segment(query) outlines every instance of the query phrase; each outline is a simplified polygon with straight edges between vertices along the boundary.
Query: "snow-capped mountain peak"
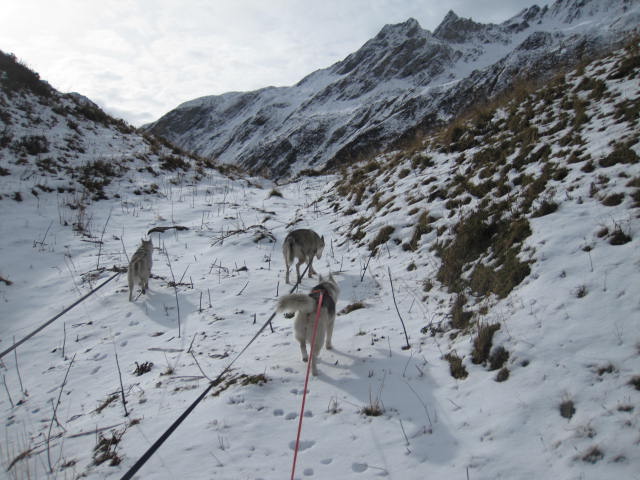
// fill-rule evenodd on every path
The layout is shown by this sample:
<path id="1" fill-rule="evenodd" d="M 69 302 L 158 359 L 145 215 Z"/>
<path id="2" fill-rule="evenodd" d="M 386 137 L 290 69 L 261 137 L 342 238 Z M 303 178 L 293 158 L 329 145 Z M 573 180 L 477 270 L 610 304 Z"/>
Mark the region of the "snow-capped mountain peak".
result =
<path id="1" fill-rule="evenodd" d="M 415 19 L 384 27 L 358 50 L 330 67 L 312 73 L 293 86 L 206 97 L 180 105 L 146 128 L 189 151 L 275 177 L 285 176 L 307 168 L 321 169 L 330 168 L 392 146 L 399 140 L 411 137 L 415 131 L 428 131 L 472 106 L 504 91 L 521 77 L 533 82 L 551 78 L 558 70 L 571 66 L 581 59 L 607 52 L 637 30 L 640 19 L 639 2 L 620 0 L 605 2 L 591 0 L 559 1 L 548 7 L 533 6 L 500 24 L 484 24 L 460 17 L 451 10 L 433 33 L 423 29 Z"/>

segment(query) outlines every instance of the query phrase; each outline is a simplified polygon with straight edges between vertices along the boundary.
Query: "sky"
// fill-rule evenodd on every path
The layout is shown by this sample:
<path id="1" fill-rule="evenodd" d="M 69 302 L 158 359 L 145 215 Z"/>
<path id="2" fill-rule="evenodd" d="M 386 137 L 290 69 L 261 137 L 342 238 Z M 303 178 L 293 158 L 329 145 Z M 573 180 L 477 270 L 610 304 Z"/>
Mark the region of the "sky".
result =
<path id="1" fill-rule="evenodd" d="M 61 92 L 78 92 L 90 98 L 109 113 L 137 126 L 153 121 L 185 101 L 208 95 L 216 95 L 232 91 L 250 91 L 269 86 L 290 86 L 315 70 L 328 67 L 359 48 L 385 25 L 399 23 L 413 17 L 426 29 L 433 31 L 450 9 L 460 16 L 483 22 L 501 23 L 528 6 L 549 4 L 551 0 L 357 0 L 269 0 L 236 0 L 232 1 L 184 0 L 8 0 L 3 3 L 1 15 L 0 50 L 13 54 Z"/>

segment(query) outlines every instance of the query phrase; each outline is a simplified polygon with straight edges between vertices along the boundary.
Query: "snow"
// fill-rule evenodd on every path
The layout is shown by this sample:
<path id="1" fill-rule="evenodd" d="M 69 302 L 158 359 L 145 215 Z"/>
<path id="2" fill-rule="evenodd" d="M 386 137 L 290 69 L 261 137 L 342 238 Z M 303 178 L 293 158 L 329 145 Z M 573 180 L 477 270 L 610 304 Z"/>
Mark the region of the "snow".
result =
<path id="1" fill-rule="evenodd" d="M 496 372 L 470 362 L 471 336 L 462 332 L 422 333 L 422 327 L 447 324 L 452 295 L 434 281 L 440 261 L 430 247 L 450 233 L 424 235 L 418 251 L 409 253 L 394 241 L 408 239 L 416 221 L 405 198 L 412 193 L 426 195 L 433 186 L 444 188 L 459 169 L 458 155 L 429 151 L 435 167 L 401 177 L 373 171 L 375 189 L 395 204 L 378 212 L 364 205 L 355 206 L 335 194 L 336 176 L 306 178 L 281 186 L 259 178 L 228 178 L 212 170 L 198 180 L 172 174 L 159 179 L 136 169 L 108 187 L 109 199 L 90 203 L 84 213 L 85 236 L 70 227 L 82 213 L 69 207 L 67 194 L 25 194 L 22 202 L 11 200 L 10 192 L 27 191 L 43 178 L 19 174 L 7 149 L 2 160 L 14 173 L 0 178 L 0 276 L 12 285 L 0 280 L 0 352 L 6 349 L 115 273 L 111 267 L 123 267 L 150 228 L 182 224 L 189 230 L 150 234 L 155 246 L 150 290 L 129 303 L 126 275 L 122 274 L 1 360 L 0 413 L 2 420 L 0 461 L 5 478 L 120 478 L 205 389 L 225 369 L 272 314 L 277 298 L 286 292 L 281 247 L 286 233 L 293 228 L 311 228 L 324 235 L 328 247 L 314 266 L 322 275 L 332 271 L 341 288 L 337 311 L 361 301 L 365 308 L 337 315 L 332 351 L 321 350 L 318 376 L 310 380 L 296 478 L 369 478 L 572 479 L 637 478 L 640 471 L 640 393 L 628 382 L 640 375 L 640 222 L 626 183 L 640 176 L 639 164 L 607 166 L 608 183 L 599 184 L 600 194 L 627 192 L 622 204 L 608 208 L 589 192 L 600 171 L 590 175 L 580 170 L 581 164 L 567 164 L 569 175 L 546 192 L 561 205 L 555 213 L 530 220 L 532 232 L 521 255 L 532 260 L 530 275 L 504 299 L 488 298 L 483 322 L 500 324 L 493 341 L 509 350 L 509 380 L 496 382 Z M 135 478 L 276 479 L 290 476 L 305 372 L 290 320 L 279 314 L 238 360 L 225 380 L 213 389 L 142 468 Z M 595 161 L 610 152 L 610 143 L 637 134 L 637 124 L 615 122 L 608 113 L 614 107 L 605 101 L 589 106 L 584 148 Z M 79 127 L 94 147 L 76 162 L 148 151 L 142 140 L 88 124 Z M 372 218 L 361 245 L 347 238 L 353 217 L 343 213 L 348 206 Z M 447 232 L 458 220 L 443 200 L 420 202 Z M 121 439 L 111 448 L 120 464 L 94 463 L 94 449 L 101 437 Z M 385 225 L 397 227 L 390 242 L 369 260 L 368 242 Z M 637 100 L 638 78 L 608 81 L 608 90 Z M 443 355 L 456 351 L 470 374 L 465 380 L 453 379 Z M 619 226 L 633 241 L 616 247 L 598 236 L 598 230 Z M 377 158 L 381 164 L 396 161 L 397 170 L 409 165 L 400 151 Z M 159 194 L 134 195 L 136 185 L 160 182 Z M 390 268 L 396 301 L 410 338 L 408 350 L 391 291 Z M 67 132 L 62 125 L 43 131 L 53 144 Z M 611 64 L 586 68 L 587 74 L 604 79 Z M 572 400 L 575 410 L 571 419 L 560 416 L 560 404 Z M 366 416 L 361 410 L 369 405 L 383 408 L 382 416 Z M 243 383 L 242 375 L 266 377 L 266 383 Z M 121 369 L 128 416 L 121 400 L 118 364 Z M 309 291 L 318 279 L 304 278 L 301 291 Z M 134 372 L 148 361 L 152 370 L 138 376 Z M 255 241 L 263 229 L 276 239 Z M 431 279 L 436 285 L 426 294 L 422 282 Z M 433 175 L 437 179 L 426 187 L 421 181 Z M 275 187 L 283 196 L 270 195 Z"/>
<path id="2" fill-rule="evenodd" d="M 625 382 L 639 371 L 638 243 L 592 250 L 591 259 L 581 249 L 593 223 L 606 222 L 606 215 L 578 206 L 535 221 L 531 241 L 538 258 L 529 280 L 490 314 L 504 325 L 498 335 L 509 339 L 512 372 L 509 381 L 495 384 L 493 374 L 478 367 L 465 381 L 452 380 L 442 356 L 446 340 L 419 335 L 419 329 L 440 313 L 436 304 L 421 304 L 418 282 L 425 275 L 406 272 L 401 250 L 396 247 L 372 261 L 362 282 L 359 277 L 368 252 L 341 242 L 337 229 L 344 220 L 316 197 L 330 190 L 331 178 L 305 180 L 278 188 L 284 196 L 266 198 L 271 186 L 259 188 L 213 175 L 201 186 L 187 187 L 167 198 L 144 198 L 134 210 L 123 208 L 125 199 L 92 204 L 93 234 L 99 236 L 107 220 L 102 251 L 57 222 L 56 203 L 30 200 L 2 209 L 2 275 L 15 283 L 1 288 L 3 350 L 111 274 L 107 270 L 89 284 L 81 276 L 100 266 L 127 265 L 121 242 L 130 256 L 147 229 L 173 223 L 188 226 L 189 231 L 151 234 L 156 247 L 150 292 L 129 303 L 123 274 L 17 350 L 17 365 L 13 353 L 3 358 L 2 373 L 15 404 L 13 409 L 5 392 L 0 399 L 4 420 L 2 462 L 5 467 L 19 454 L 33 448 L 33 456 L 19 462 L 7 475 L 21 477 L 28 471 L 45 477 L 47 449 L 57 467 L 72 460 L 76 462 L 52 477 L 71 478 L 85 471 L 90 478 L 119 478 L 208 385 L 189 350 L 190 346 L 202 370 L 213 379 L 272 313 L 277 293 L 284 294 L 281 242 L 290 226 L 313 228 L 326 236 L 328 249 L 316 268 L 321 273 L 333 271 L 343 291 L 336 309 L 361 300 L 367 307 L 337 318 L 333 351 L 321 351 L 320 376 L 311 380 L 296 478 L 410 478 L 466 476 L 473 478 L 632 478 L 638 470 L 638 410 L 618 411 L 621 406 L 636 407 L 637 395 Z M 235 364 L 233 374 L 267 375 L 266 385 L 232 386 L 215 397 L 209 395 L 141 470 L 138 478 L 281 478 L 289 475 L 306 365 L 301 362 L 289 320 L 279 316 Z M 91 466 L 97 428 L 125 432 L 116 450 L 123 461 L 119 466 Z M 411 349 L 403 352 L 404 338 L 393 306 L 386 268 L 392 267 L 398 303 L 409 330 Z M 96 408 L 119 390 L 115 353 L 121 366 L 129 416 L 125 418 L 119 397 L 98 414 Z M 276 243 L 253 243 L 250 225 L 262 224 L 277 237 Z M 48 447 L 45 441 L 59 389 L 73 358 Z M 570 420 L 562 419 L 556 410 L 565 396 L 574 400 L 578 413 Z M 577 459 L 595 443 L 606 457 L 594 465 Z M 166 252 L 177 280 L 181 322 L 179 337 L 176 304 Z M 385 408 L 382 417 L 366 417 L 359 410 L 377 401 Z M 154 362 L 151 372 L 135 377 L 136 363 Z M 571 291 L 583 283 L 588 295 L 578 300 Z M 599 375 L 596 369 L 613 365 L 614 373 Z M 639 234 L 637 219 L 629 219 L 633 234 Z M 316 280 L 304 279 L 302 290 L 311 288 Z M 17 366 L 26 392 L 21 395 Z M 397 224 L 412 223 L 398 214 Z M 53 220 L 45 240 L 36 246 Z"/>

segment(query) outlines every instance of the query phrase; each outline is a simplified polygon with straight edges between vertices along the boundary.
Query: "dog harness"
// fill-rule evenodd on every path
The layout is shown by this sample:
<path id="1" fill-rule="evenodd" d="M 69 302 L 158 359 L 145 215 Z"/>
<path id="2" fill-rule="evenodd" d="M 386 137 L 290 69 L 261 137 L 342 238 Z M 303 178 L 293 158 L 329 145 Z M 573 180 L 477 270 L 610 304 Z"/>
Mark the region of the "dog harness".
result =
<path id="1" fill-rule="evenodd" d="M 326 307 L 330 315 L 335 315 L 335 303 L 328 290 L 320 284 L 313 288 L 309 294 L 316 302 L 319 302 L 322 293 L 322 306 Z"/>

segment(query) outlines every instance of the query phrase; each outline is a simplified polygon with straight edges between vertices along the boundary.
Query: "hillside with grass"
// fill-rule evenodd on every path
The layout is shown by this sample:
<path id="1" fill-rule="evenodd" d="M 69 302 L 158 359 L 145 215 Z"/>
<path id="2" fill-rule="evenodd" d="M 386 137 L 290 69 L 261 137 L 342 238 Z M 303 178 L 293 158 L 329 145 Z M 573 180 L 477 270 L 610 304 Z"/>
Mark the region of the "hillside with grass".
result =
<path id="1" fill-rule="evenodd" d="M 314 267 L 321 274 L 332 272 L 340 288 L 332 350 L 321 350 L 317 376 L 310 380 L 295 478 L 364 478 L 575 479 L 633 478 L 640 469 L 640 305 L 637 292 L 640 281 L 640 52 L 636 38 L 627 47 L 559 74 L 544 85 L 520 83 L 513 91 L 467 112 L 432 136 L 416 136 L 411 145 L 368 158 L 327 175 L 303 176 L 283 184 L 214 168 L 207 160 L 189 156 L 100 113 L 82 96 L 59 94 L 18 63 L 2 64 L 0 187 L 0 351 L 10 351 L 0 359 L 0 415 L 2 419 L 0 466 L 6 478 L 121 478 L 204 390 L 212 388 L 134 478 L 275 479 L 290 475 L 307 365 L 302 363 L 291 320 L 279 314 L 268 324 L 278 299 L 293 286 L 284 284 L 283 239 L 292 228 L 312 228 L 325 237 L 326 248 Z M 153 265 L 149 291 L 128 302 L 127 266 L 142 237 L 153 240 Z M 100 289 L 13 351 L 10 347 L 100 285 Z M 305 277 L 299 291 L 310 291 L 319 279 Z M 233 359 L 233 368 L 212 385 Z"/>
<path id="2" fill-rule="evenodd" d="M 0 175 L 4 177 L 0 199 L 19 201 L 30 196 L 38 197 L 44 193 L 55 193 L 62 203 L 78 205 L 109 198 L 106 187 L 111 185 L 111 196 L 118 196 L 122 190 L 138 195 L 157 192 L 183 182 L 197 182 L 207 169 L 217 168 L 212 162 L 188 154 L 163 140 L 150 135 L 142 135 L 124 121 L 107 115 L 95 103 L 79 94 L 61 94 L 12 55 L 0 51 Z"/>

